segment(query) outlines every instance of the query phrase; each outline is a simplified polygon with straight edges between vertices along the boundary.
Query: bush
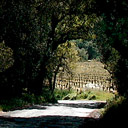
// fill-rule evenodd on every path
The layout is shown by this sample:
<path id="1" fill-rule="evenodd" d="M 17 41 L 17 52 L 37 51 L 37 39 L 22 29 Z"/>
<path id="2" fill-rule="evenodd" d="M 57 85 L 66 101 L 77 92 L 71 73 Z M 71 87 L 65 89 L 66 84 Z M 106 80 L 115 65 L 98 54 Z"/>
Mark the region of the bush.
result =
<path id="1" fill-rule="evenodd" d="M 21 95 L 23 96 L 19 97 L 15 97 L 10 99 L 5 100 L 7 99 L 0 100 L 0 109 L 4 111 L 14 110 L 17 109 L 21 109 L 28 106 L 35 104 L 50 103 L 48 102 L 52 103 L 56 103 L 57 101 L 55 98 L 55 97 L 51 92 L 46 89 L 48 88 L 46 88 L 43 94 L 39 96 L 35 96 L 34 94 L 29 94 L 25 93 Z"/>
<path id="2" fill-rule="evenodd" d="M 13 110 L 18 108 L 18 109 L 23 107 L 24 106 L 28 104 L 27 101 L 22 100 L 24 99 L 18 98 L 12 98 L 14 99 L 6 100 L 1 100 L 0 105 L 1 105 L 1 109 L 4 111 L 6 111 Z"/>
<path id="3" fill-rule="evenodd" d="M 62 98 L 62 100 L 70 100 L 70 94 L 67 95 Z"/>
<path id="4" fill-rule="evenodd" d="M 70 100 L 76 100 L 77 98 L 77 93 L 71 93 L 70 96 Z"/>
<path id="5" fill-rule="evenodd" d="M 71 90 L 72 91 L 64 90 L 57 90 L 56 88 L 55 93 L 55 99 L 58 100 L 79 100 L 83 99 L 94 100 L 107 100 L 113 98 L 115 95 L 111 93 L 101 91 L 95 90 L 90 90 L 79 92 Z"/>
<path id="6" fill-rule="evenodd" d="M 60 89 L 55 89 L 54 94 L 56 100 L 62 100 L 62 99 L 64 100 L 66 98 L 66 100 L 69 100 L 70 98 L 68 98 L 68 94 L 71 94 L 73 92 L 68 90 L 60 90 Z M 67 97 L 67 98 L 66 98 Z"/>
<path id="7" fill-rule="evenodd" d="M 96 100 L 96 96 L 93 94 L 92 94 L 88 96 L 88 100 Z"/>
<path id="8" fill-rule="evenodd" d="M 127 123 L 128 119 L 127 121 L 128 109 L 128 99 L 124 97 L 116 96 L 113 100 L 109 101 L 105 111 L 103 114 L 103 116 L 99 122 L 99 128 L 103 128 L 101 127 L 105 126 L 105 128 L 111 127 L 115 128 L 113 127 L 126 127 L 127 125 Z"/>
<path id="9" fill-rule="evenodd" d="M 82 93 L 77 95 L 77 99 L 87 99 L 88 95 L 87 93 L 83 92 Z"/>
<path id="10" fill-rule="evenodd" d="M 77 96 L 77 94 L 76 93 L 73 93 L 69 94 L 63 97 L 62 100 L 76 100 Z"/>

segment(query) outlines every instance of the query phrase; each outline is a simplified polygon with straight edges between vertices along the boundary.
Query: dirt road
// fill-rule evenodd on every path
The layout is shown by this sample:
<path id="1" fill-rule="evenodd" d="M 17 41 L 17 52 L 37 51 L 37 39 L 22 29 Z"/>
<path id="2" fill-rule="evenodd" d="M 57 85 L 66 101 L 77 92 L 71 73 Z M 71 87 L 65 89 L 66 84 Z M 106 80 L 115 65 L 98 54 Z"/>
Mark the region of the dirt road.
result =
<path id="1" fill-rule="evenodd" d="M 53 104 L 51 104 L 35 105 L 25 109 L 21 110 L 10 111 L 5 113 L 1 113 L 0 122 L 0 128 L 77 128 L 81 126 L 82 126 L 85 121 L 85 119 L 90 117 L 91 114 L 103 107 L 104 107 L 105 103 L 106 102 L 95 101 L 77 100 L 73 101 L 67 100 L 61 100 L 57 102 L 59 103 Z M 92 115 L 96 118 L 99 118 L 100 115 L 96 113 L 94 116 L 94 114 Z"/>

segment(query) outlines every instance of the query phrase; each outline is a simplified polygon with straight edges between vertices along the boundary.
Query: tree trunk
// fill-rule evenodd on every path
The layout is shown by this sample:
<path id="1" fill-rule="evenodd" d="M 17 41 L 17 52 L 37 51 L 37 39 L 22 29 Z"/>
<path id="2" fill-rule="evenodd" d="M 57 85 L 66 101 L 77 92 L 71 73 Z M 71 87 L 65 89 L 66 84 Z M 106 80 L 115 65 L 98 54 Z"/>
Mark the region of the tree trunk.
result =
<path id="1" fill-rule="evenodd" d="M 59 64 L 56 69 L 54 74 L 53 83 L 52 94 L 54 92 L 56 81 L 57 75 L 59 70 L 60 64 Z"/>

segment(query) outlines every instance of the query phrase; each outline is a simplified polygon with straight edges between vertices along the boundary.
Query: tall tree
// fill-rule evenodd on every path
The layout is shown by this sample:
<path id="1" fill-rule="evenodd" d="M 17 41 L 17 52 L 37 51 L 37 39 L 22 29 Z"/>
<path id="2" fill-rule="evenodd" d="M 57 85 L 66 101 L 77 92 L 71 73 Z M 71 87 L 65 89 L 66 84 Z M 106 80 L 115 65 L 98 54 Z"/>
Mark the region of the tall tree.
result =
<path id="1" fill-rule="evenodd" d="M 128 19 L 127 15 L 128 9 L 128 1 L 122 0 L 112 0 L 114 1 L 108 0 L 104 0 L 100 1 L 96 1 L 95 8 L 97 10 L 95 10 L 99 18 L 97 21 L 98 24 L 96 26 L 95 36 L 96 38 L 95 39 L 98 44 L 104 58 L 103 61 L 108 65 L 108 69 L 110 70 L 113 75 L 113 78 L 115 78 L 116 83 L 119 94 L 124 95 L 122 94 L 128 93 L 127 81 L 128 77 L 128 59 L 127 55 L 128 45 L 128 39 L 127 35 L 128 31 L 128 23 L 127 25 Z"/>
<path id="2" fill-rule="evenodd" d="M 118 88 L 121 94 L 128 91 L 126 84 L 128 76 L 127 72 L 128 70 L 127 61 L 127 51 L 128 47 L 127 42 L 127 34 L 128 29 L 127 20 L 128 22 L 127 13 L 127 9 L 128 5 L 127 1 L 123 0 L 101 0 L 103 1 L 95 0 L 57 0 L 59 1 L 51 0 L 33 0 L 29 1 L 23 0 L 18 1 L 14 0 L 2 0 L 0 3 L 0 24 L 2 24 L 0 27 L 0 42 L 4 41 L 6 46 L 10 47 L 13 51 L 13 56 L 14 62 L 12 66 L 3 72 L 0 73 L 0 87 L 1 85 L 0 95 L 6 95 L 8 89 L 11 96 L 12 94 L 16 95 L 22 94 L 23 88 L 27 88 L 28 92 L 38 94 L 42 92 L 43 81 L 44 81 L 47 75 L 47 66 L 50 59 L 53 55 L 54 51 L 58 46 L 59 44 L 64 43 L 68 40 L 77 39 L 92 40 L 92 38 L 97 41 L 100 48 L 104 57 L 104 62 L 110 65 L 114 62 L 112 69 L 114 75 L 117 79 Z M 95 29 L 96 31 L 94 33 L 94 23 L 96 23 Z M 116 57 L 116 60 L 113 59 Z"/>
<path id="3" fill-rule="evenodd" d="M 54 52 L 53 57 L 51 57 L 47 66 L 47 70 L 48 70 L 47 74 L 47 78 L 49 81 L 49 85 L 52 92 L 53 92 L 55 88 L 55 84 L 57 75 L 62 73 L 68 75 L 72 74 L 73 72 L 73 70 L 76 66 L 76 64 L 79 60 L 78 52 L 76 46 L 76 44 L 74 42 L 68 41 L 66 43 L 62 44 L 60 44 Z"/>
<path id="4" fill-rule="evenodd" d="M 75 0 L 57 0 L 59 1 L 49 0 L 51 1 L 43 0 L 38 1 L 36 0 L 27 1 L 23 0 L 19 1 L 13 0 L 8 1 L 6 0 L 2 0 L 0 4 L 0 22 L 3 26 L 0 26 L 0 42 L 4 41 L 7 46 L 13 50 L 13 55 L 14 61 L 13 66 L 4 72 L 0 73 L 0 85 L 4 85 L 3 90 L 1 87 L 1 95 L 6 95 L 7 90 L 11 90 L 7 93 L 11 95 L 16 95 L 22 94 L 22 89 L 27 87 L 28 92 L 37 94 L 41 93 L 42 89 L 43 82 L 46 76 L 47 72 L 47 68 L 46 68 L 50 58 L 52 57 L 53 52 L 57 47 L 60 43 L 64 43 L 68 40 L 82 38 L 88 38 L 89 34 L 89 28 L 92 27 L 89 23 L 94 22 L 94 15 L 88 14 L 90 15 L 85 15 L 85 7 L 89 9 L 89 0 L 85 2 L 84 0 L 77 1 Z M 7 78 L 5 82 L 3 78 Z"/>

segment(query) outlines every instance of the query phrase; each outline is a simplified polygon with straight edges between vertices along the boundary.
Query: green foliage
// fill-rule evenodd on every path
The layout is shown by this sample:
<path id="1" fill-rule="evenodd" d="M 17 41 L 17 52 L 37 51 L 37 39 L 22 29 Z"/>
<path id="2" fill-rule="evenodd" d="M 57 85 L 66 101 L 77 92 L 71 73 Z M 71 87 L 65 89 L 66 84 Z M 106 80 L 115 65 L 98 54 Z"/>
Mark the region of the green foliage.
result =
<path id="1" fill-rule="evenodd" d="M 95 19 L 92 14 L 86 16 L 85 12 L 84 8 L 86 7 L 90 8 L 89 3 L 84 1 L 77 1 L 73 0 L 69 1 L 62 1 L 64 0 L 56 1 L 52 0 L 48 1 L 43 0 L 37 1 L 35 0 L 31 1 L 27 1 L 27 2 L 23 0 L 19 1 L 11 0 L 10 1 L 6 0 L 2 0 L 0 6 L 0 24 L 2 24 L 0 27 L 0 42 L 4 41 L 7 46 L 13 50 L 13 58 L 15 63 L 13 64 L 12 68 L 8 69 L 5 73 L 0 73 L 0 85 L 1 89 L 0 94 L 1 96 L 6 97 L 6 91 L 9 90 L 8 94 L 9 96 L 20 95 L 22 94 L 24 88 L 27 88 L 28 93 L 33 93 L 37 95 L 38 94 L 42 93 L 42 87 L 45 83 L 47 76 L 52 76 L 48 70 L 47 66 L 50 60 L 54 56 L 54 52 L 57 48 L 59 44 L 64 43 L 68 40 L 76 39 L 81 38 L 89 38 L 89 34 L 88 31 L 90 27 L 90 22 L 94 23 Z M 70 58 L 71 60 L 71 55 Z"/>
<path id="2" fill-rule="evenodd" d="M 81 59 L 81 61 L 92 60 L 93 59 L 100 60 L 101 58 L 101 54 L 100 54 L 98 49 L 96 43 L 95 43 L 91 41 L 86 41 L 81 39 L 79 40 L 74 40 L 75 44 L 76 43 L 79 55 Z"/>
<path id="3" fill-rule="evenodd" d="M 13 53 L 12 49 L 6 46 L 4 42 L 0 43 L 0 72 L 3 72 L 4 71 L 13 65 L 14 61 L 13 57 Z"/>
<path id="4" fill-rule="evenodd" d="M 50 91 L 48 87 L 42 89 L 45 91 L 41 94 L 41 99 L 44 99 L 45 101 L 45 103 L 56 103 L 57 101 L 57 100 L 52 92 L 53 91 Z M 40 97 L 39 100 L 40 102 Z M 38 96 L 37 95 L 37 97 L 38 97 Z M 39 104 L 39 103 L 38 102 L 38 104 Z"/>
<path id="5" fill-rule="evenodd" d="M 78 52 L 80 57 L 80 61 L 87 61 L 88 59 L 88 55 L 87 51 L 83 48 L 79 49 L 78 47 Z"/>
<path id="6" fill-rule="evenodd" d="M 64 98 L 62 97 L 64 97 L 71 93 L 73 91 L 69 90 L 71 91 L 67 90 L 63 90 L 55 89 L 54 93 L 55 99 L 60 100 Z"/>
<path id="7" fill-rule="evenodd" d="M 61 64 L 64 70 L 66 70 L 65 66 L 66 67 L 68 67 L 67 71 L 69 68 L 70 71 L 76 67 L 75 64 L 76 63 L 79 61 L 78 50 L 77 52 L 76 46 L 74 42 L 68 41 L 70 42 L 67 42 L 64 44 L 59 45 L 57 51 L 57 56 L 59 56 L 62 60 L 62 64 Z"/>
<path id="8" fill-rule="evenodd" d="M 52 73 L 54 69 L 55 70 L 57 66 L 61 67 L 62 69 L 66 71 L 66 69 L 68 73 L 69 72 L 73 69 L 75 68 L 75 63 L 77 63 L 79 59 L 78 53 L 76 49 L 76 45 L 72 42 L 69 41 L 65 43 L 58 46 L 57 50 L 54 52 L 53 56 L 50 60 L 48 65 L 47 66 L 49 72 L 51 71 Z M 59 71 L 58 69 L 57 73 Z"/>
<path id="9" fill-rule="evenodd" d="M 98 100 L 102 101 L 103 99 L 103 101 L 112 99 L 115 95 L 111 93 L 102 91 L 94 90 L 88 90 L 79 92 L 71 90 L 72 91 L 64 90 L 57 90 L 55 91 L 55 95 L 56 99 L 58 96 L 59 101 L 60 99 L 67 100 L 80 100 L 84 99 L 89 100 Z"/>
<path id="10" fill-rule="evenodd" d="M 91 100 L 96 100 L 96 96 L 92 94 L 90 95 L 89 95 L 88 99 Z"/>
<path id="11" fill-rule="evenodd" d="M 76 63 L 77 63 L 79 59 L 78 52 L 76 49 L 76 47 L 75 43 L 71 42 L 72 41 L 67 41 L 66 43 L 59 45 L 55 51 L 54 52 L 53 56 L 50 58 L 46 67 L 47 69 L 47 78 L 49 81 L 50 88 L 53 92 L 55 88 L 55 84 L 56 78 L 59 72 L 60 73 L 65 72 L 67 74 L 71 74 L 73 69 L 77 68 L 76 67 Z"/>
<path id="12" fill-rule="evenodd" d="M 106 108 L 105 113 L 108 111 L 112 111 L 118 109 L 116 108 L 121 107 L 122 103 L 126 101 L 126 98 L 122 96 L 116 95 L 115 97 L 109 100 L 108 101 Z"/>
<path id="13" fill-rule="evenodd" d="M 86 44 L 88 45 L 88 57 L 85 50 L 79 50 L 80 53 L 85 54 L 84 59 L 88 58 L 89 59 L 96 58 L 97 50 L 94 50 L 94 44 L 91 43 L 95 41 L 103 57 L 103 61 L 110 68 L 108 68 L 116 82 L 117 88 L 120 94 L 128 93 L 127 81 L 128 71 L 128 61 L 127 57 L 128 41 L 127 37 L 128 29 L 128 20 L 127 13 L 128 9 L 127 7 L 128 3 L 124 0 L 112 0 L 101 0 L 103 1 L 95 0 L 78 0 L 80 1 L 72 0 L 61 0 L 57 1 L 53 0 L 48 1 L 44 0 L 36 1 L 38 0 L 27 1 L 27 2 L 23 0 L 19 1 L 13 0 L 2 0 L 0 3 L 0 42 L 5 41 L 6 48 L 2 45 L 8 52 L 9 49 L 9 53 L 6 57 L 5 52 L 2 53 L 2 62 L 10 63 L 3 66 L 2 67 L 0 75 L 0 97 L 7 97 L 13 96 L 18 95 L 22 95 L 24 88 L 27 88 L 28 93 L 34 94 L 38 95 L 42 93 L 42 87 L 45 83 L 46 78 L 53 75 L 47 67 L 51 59 L 54 55 L 58 45 L 67 42 L 67 41 L 80 39 L 87 40 Z M 73 64 L 69 63 L 73 59 L 71 55 L 68 57 L 71 59 L 65 59 L 69 65 L 69 67 L 73 67 Z M 13 55 L 13 60 L 6 61 Z M 53 72 L 56 67 L 53 68 Z M 4 60 L 3 59 L 4 55 L 5 56 Z"/>
<path id="14" fill-rule="evenodd" d="M 125 93 L 127 93 L 127 84 L 128 68 L 127 64 L 128 60 L 127 56 L 128 44 L 126 33 L 128 32 L 128 26 L 127 21 L 128 23 L 127 13 L 128 9 L 127 7 L 128 3 L 124 0 L 115 1 L 117 0 L 110 1 L 104 0 L 103 1 L 99 3 L 97 0 L 97 8 L 99 11 L 98 13 L 99 17 L 96 23 L 95 28 L 95 38 L 94 40 L 96 41 L 103 56 L 103 60 L 102 61 L 108 66 L 106 66 L 109 71 L 110 71 L 112 75 L 115 80 L 115 83 L 120 94 L 121 95 L 123 95 Z M 104 10 L 108 7 L 110 7 L 109 10 Z M 105 6 L 105 7 L 102 6 L 103 2 Z"/>
<path id="15" fill-rule="evenodd" d="M 110 127 L 108 126 L 114 127 L 118 127 L 119 125 L 123 127 L 125 127 L 127 124 L 127 119 L 126 117 L 128 113 L 128 108 L 127 110 L 128 104 L 128 99 L 122 96 L 116 96 L 116 97 L 109 101 L 107 106 L 106 107 L 105 112 L 104 112 L 102 117 L 99 121 L 97 126 L 100 128 L 104 127 L 105 125 L 105 128 Z"/>
<path id="16" fill-rule="evenodd" d="M 22 94 L 22 97 L 18 97 L 7 99 L 1 99 L 0 102 L 0 108 L 2 111 L 6 111 L 20 109 L 31 106 L 35 104 L 50 103 L 56 103 L 57 101 L 54 96 L 53 93 L 52 95 L 48 88 L 45 88 L 44 91 L 44 93 L 40 95 L 36 96 L 33 94 L 28 94 L 26 93 Z"/>

